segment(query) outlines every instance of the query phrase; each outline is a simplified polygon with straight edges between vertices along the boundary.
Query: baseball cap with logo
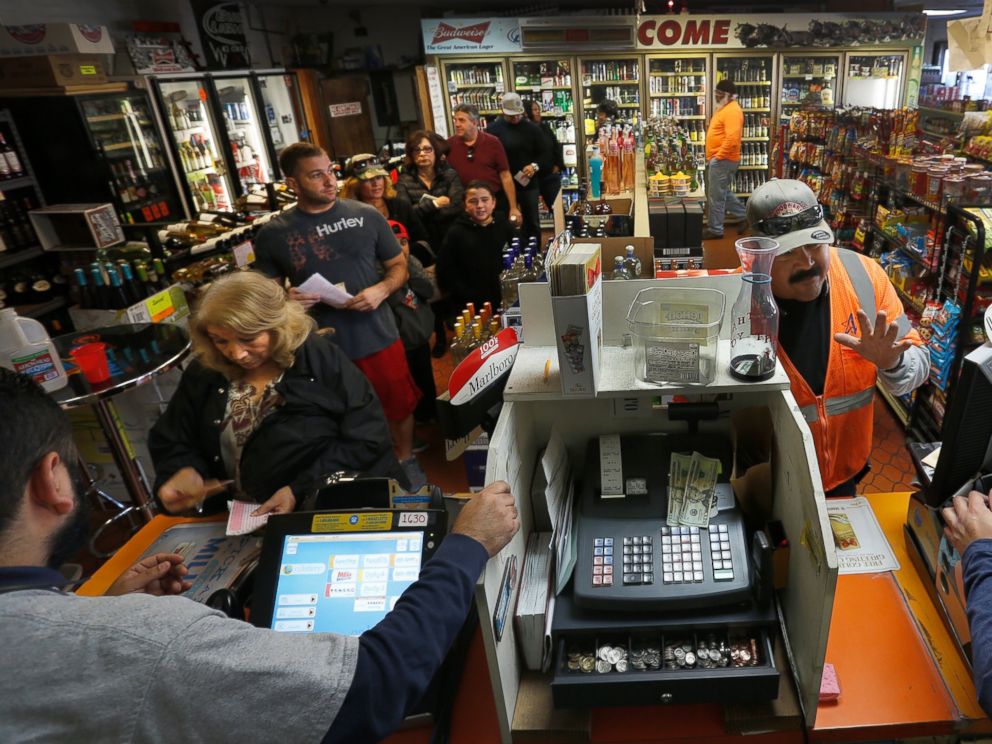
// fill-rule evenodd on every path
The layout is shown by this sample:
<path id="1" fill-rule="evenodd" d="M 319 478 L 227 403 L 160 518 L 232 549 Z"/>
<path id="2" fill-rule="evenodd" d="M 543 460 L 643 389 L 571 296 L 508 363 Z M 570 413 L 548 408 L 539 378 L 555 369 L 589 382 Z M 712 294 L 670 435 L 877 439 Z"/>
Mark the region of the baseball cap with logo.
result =
<path id="1" fill-rule="evenodd" d="M 833 244 L 834 234 L 824 218 L 823 209 L 812 190 L 803 182 L 790 179 L 771 179 L 754 190 L 746 205 L 746 218 L 752 234 L 770 237 L 778 241 L 779 245 L 776 255 L 782 255 L 802 245 Z"/>
<path id="2" fill-rule="evenodd" d="M 522 115 L 525 113 L 521 97 L 518 93 L 512 92 L 508 92 L 503 95 L 501 105 L 504 114 L 511 116 Z"/>

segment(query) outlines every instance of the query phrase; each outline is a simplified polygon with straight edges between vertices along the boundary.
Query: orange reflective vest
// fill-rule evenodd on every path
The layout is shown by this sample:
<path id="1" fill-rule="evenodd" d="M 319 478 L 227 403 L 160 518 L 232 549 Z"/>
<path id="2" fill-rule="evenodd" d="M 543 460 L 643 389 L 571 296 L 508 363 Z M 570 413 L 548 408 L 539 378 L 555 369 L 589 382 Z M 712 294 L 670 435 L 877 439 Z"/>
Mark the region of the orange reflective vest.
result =
<path id="1" fill-rule="evenodd" d="M 904 314 L 902 304 L 884 271 L 874 260 L 848 250 L 831 248 L 829 270 L 830 331 L 831 337 L 823 394 L 817 397 L 779 344 L 778 354 L 791 382 L 791 390 L 812 433 L 824 491 L 828 491 L 855 476 L 868 462 L 872 447 L 873 405 L 877 368 L 854 351 L 832 341 L 832 333 L 844 333 L 861 336 L 856 310 L 863 308 L 873 323 L 877 310 L 886 310 L 888 321 L 900 324 L 900 339 L 904 336 L 918 347 L 924 343 Z"/>

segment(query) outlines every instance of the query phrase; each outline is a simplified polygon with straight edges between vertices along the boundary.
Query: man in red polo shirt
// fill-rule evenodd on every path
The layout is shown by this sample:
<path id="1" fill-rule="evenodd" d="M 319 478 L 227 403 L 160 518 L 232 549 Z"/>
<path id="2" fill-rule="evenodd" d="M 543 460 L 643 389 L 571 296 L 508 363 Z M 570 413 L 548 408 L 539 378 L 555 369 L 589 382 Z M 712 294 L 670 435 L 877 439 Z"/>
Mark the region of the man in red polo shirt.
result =
<path id="1" fill-rule="evenodd" d="M 516 193 L 505 150 L 499 139 L 479 129 L 479 113 L 474 105 L 461 104 L 455 107 L 453 118 L 455 135 L 448 139 L 449 151 L 447 160 L 457 173 L 462 183 L 467 184 L 474 180 L 483 180 L 490 184 L 497 201 L 496 210 L 507 215 L 510 223 L 515 227 L 521 226 L 521 214 L 517 205 Z"/>

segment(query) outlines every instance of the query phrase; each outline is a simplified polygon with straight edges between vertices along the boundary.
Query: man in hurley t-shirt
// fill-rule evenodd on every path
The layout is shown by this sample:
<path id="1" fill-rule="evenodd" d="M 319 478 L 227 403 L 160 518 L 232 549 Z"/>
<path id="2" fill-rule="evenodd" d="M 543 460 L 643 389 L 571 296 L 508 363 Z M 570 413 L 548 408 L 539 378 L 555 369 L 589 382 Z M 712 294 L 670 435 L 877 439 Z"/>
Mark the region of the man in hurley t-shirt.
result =
<path id="1" fill-rule="evenodd" d="M 407 281 L 406 260 L 386 220 L 375 208 L 353 200 L 337 200 L 337 185 L 328 156 L 320 148 L 305 142 L 289 146 L 280 154 L 280 166 L 288 183 L 298 196 L 297 206 L 265 224 L 255 240 L 256 269 L 272 277 L 291 281 L 290 297 L 308 308 L 321 327 L 334 327 L 334 340 L 371 381 L 384 409 L 398 459 L 415 490 L 427 481 L 412 451 L 414 421 L 413 412 L 421 394 L 411 376 L 393 315 L 384 301 Z M 298 287 L 316 272 L 354 297 L 339 309 L 320 301 L 320 295 L 301 291 Z M 380 262 L 386 273 L 380 277 L 377 266 Z"/>

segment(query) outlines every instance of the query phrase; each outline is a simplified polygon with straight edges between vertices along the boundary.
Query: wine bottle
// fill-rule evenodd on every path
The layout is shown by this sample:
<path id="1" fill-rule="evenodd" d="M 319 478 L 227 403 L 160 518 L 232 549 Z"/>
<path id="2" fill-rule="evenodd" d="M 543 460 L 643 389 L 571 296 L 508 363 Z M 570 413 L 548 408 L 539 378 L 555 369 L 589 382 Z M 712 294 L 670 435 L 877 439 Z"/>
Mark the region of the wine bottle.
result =
<path id="1" fill-rule="evenodd" d="M 107 270 L 110 280 L 110 289 L 109 293 L 110 309 L 122 310 L 130 306 L 129 300 L 123 288 L 120 276 L 116 267 L 112 265 L 108 265 Z"/>

